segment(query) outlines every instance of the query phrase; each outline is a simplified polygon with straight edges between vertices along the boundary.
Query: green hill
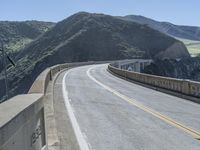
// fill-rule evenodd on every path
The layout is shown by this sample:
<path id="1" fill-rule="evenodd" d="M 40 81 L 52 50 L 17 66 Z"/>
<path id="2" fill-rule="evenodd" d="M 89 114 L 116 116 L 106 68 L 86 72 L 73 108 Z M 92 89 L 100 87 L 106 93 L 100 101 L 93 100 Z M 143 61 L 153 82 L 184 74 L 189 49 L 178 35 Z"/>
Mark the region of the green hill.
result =
<path id="1" fill-rule="evenodd" d="M 8 54 L 13 58 L 16 56 L 21 49 L 25 48 L 26 44 L 27 45 L 40 36 L 54 26 L 54 23 L 49 22 L 33 21 L 25 21 L 21 22 L 11 21 L 0 21 L 0 40 L 2 40 L 4 44 L 4 48 L 7 53 Z M 0 72 L 2 71 L 3 67 L 2 63 L 2 59 L 0 59 Z"/>
<path id="2" fill-rule="evenodd" d="M 128 15 L 123 17 L 117 17 L 119 18 L 127 21 L 131 21 L 136 22 L 142 24 L 148 25 L 150 27 L 163 33 L 171 36 L 176 38 L 184 43 L 188 50 L 191 55 L 199 55 L 200 53 L 200 27 L 190 26 L 175 25 L 171 23 L 167 22 L 161 22 L 148 18 L 142 16 L 132 15 Z"/>
<path id="3" fill-rule="evenodd" d="M 22 48 L 24 48 L 27 44 L 31 42 L 40 35 L 44 33 L 50 29 L 50 28 L 55 24 L 50 22 L 32 21 L 17 22 L 11 21 L 0 21 L 0 36 L 1 40 L 3 40 L 5 44 L 5 47 L 9 53 L 15 52 L 18 51 Z"/>
<path id="4" fill-rule="evenodd" d="M 200 42 L 200 27 L 192 26 L 175 25 L 171 23 L 167 22 L 160 22 L 149 18 L 143 17 L 145 16 L 132 15 L 128 15 L 123 17 L 117 17 L 124 20 L 136 22 L 141 24 L 145 24 L 152 28 L 157 30 L 163 33 L 167 34 L 171 36 L 180 38 L 184 39 L 195 40 L 199 40 Z"/>
<path id="5" fill-rule="evenodd" d="M 199 55 L 200 57 L 200 41 L 191 40 L 179 38 L 177 39 L 181 41 L 184 43 L 188 50 L 191 55 L 195 56 Z"/>
<path id="6" fill-rule="evenodd" d="M 39 73 L 47 67 L 60 63 L 71 62 L 106 60 L 110 60 L 132 58 L 175 58 L 190 57 L 188 52 L 183 43 L 177 40 L 147 26 L 132 22 L 119 19 L 111 16 L 100 14 L 94 14 L 82 12 L 71 16 L 68 18 L 58 23 L 52 28 L 41 36 L 32 42 L 22 50 L 19 53 L 15 58 L 16 63 L 16 67 L 10 67 L 8 70 L 10 87 L 12 87 L 11 91 L 11 95 L 28 92 L 27 91 Z M 4 96 L 5 91 L 1 90 L 0 93 L 0 97 Z M 3 81 L 0 77 L 0 85 L 3 85 Z"/>

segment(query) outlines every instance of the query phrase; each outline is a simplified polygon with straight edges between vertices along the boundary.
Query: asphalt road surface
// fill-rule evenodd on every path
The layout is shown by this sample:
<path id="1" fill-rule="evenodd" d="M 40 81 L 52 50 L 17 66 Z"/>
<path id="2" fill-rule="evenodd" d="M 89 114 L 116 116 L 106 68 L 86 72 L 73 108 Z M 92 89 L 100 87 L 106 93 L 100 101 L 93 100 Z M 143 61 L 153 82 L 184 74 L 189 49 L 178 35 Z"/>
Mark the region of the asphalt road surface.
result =
<path id="1" fill-rule="evenodd" d="M 116 77 L 107 71 L 107 64 L 102 65 L 93 65 L 80 67 L 68 70 L 63 78 L 63 88 L 62 92 L 64 96 L 67 109 L 78 139 L 82 149 L 99 150 L 200 150 L 200 105 L 189 101 L 147 88 L 141 86 Z"/>

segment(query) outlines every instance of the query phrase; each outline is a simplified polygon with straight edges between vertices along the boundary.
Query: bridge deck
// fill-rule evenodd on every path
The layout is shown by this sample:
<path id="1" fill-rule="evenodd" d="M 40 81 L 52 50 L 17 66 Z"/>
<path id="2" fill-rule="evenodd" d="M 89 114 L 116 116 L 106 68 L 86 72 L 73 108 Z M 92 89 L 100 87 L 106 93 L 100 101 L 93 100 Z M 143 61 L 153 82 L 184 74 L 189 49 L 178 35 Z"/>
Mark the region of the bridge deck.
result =
<path id="1" fill-rule="evenodd" d="M 107 65 L 94 65 L 75 68 L 66 72 L 65 79 L 62 75 L 58 77 L 57 83 L 54 85 L 62 84 L 65 86 L 64 91 L 60 89 L 58 95 L 54 97 L 60 97 L 64 93 L 66 104 L 67 109 L 72 108 L 72 117 L 76 129 L 78 125 L 77 134 L 80 130 L 79 136 L 80 140 L 86 141 L 89 149 L 102 150 L 108 149 L 113 150 L 119 149 L 122 150 L 138 149 L 159 150 L 175 150 L 179 149 L 184 150 L 199 150 L 200 145 L 200 141 L 196 139 L 200 131 L 200 105 L 186 100 L 137 85 L 116 77 L 106 71 Z"/>

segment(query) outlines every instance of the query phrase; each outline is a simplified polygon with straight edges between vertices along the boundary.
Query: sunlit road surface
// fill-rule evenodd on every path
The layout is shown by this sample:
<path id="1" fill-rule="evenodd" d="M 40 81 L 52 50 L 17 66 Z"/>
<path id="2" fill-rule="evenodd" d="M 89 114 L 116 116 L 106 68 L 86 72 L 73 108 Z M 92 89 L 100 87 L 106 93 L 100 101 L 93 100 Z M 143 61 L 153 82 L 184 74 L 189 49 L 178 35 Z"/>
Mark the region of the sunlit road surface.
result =
<path id="1" fill-rule="evenodd" d="M 70 115 L 78 139 L 82 149 L 101 150 L 180 150 L 200 150 L 200 105 L 189 101 L 166 94 L 134 84 L 114 76 L 107 71 L 107 65 L 92 65 L 72 69 L 66 72 L 63 81 L 63 93 L 68 111 Z"/>

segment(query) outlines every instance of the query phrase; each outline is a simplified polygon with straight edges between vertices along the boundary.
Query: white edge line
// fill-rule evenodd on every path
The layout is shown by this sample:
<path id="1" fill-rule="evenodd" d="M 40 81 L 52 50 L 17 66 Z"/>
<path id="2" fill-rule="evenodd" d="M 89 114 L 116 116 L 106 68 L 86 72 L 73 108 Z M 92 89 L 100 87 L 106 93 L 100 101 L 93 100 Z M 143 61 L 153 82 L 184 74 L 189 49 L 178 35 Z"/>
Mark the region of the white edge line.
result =
<path id="1" fill-rule="evenodd" d="M 90 67 L 87 71 L 87 73 L 88 77 L 101 86 L 112 93 L 113 93 L 113 90 L 109 87 L 96 80 L 90 73 L 91 70 L 97 66 L 92 66 L 94 67 Z"/>
<path id="2" fill-rule="evenodd" d="M 72 106 L 71 105 L 69 101 L 67 89 L 66 91 L 66 83 L 65 85 L 66 78 L 70 71 L 67 71 L 64 76 L 62 82 L 62 88 L 65 105 L 70 119 L 70 120 L 72 124 L 72 126 L 74 130 L 76 138 L 78 142 L 79 146 L 81 150 L 89 150 L 88 144 L 84 138 L 79 125 L 78 124 L 77 120 L 73 112 Z"/>

